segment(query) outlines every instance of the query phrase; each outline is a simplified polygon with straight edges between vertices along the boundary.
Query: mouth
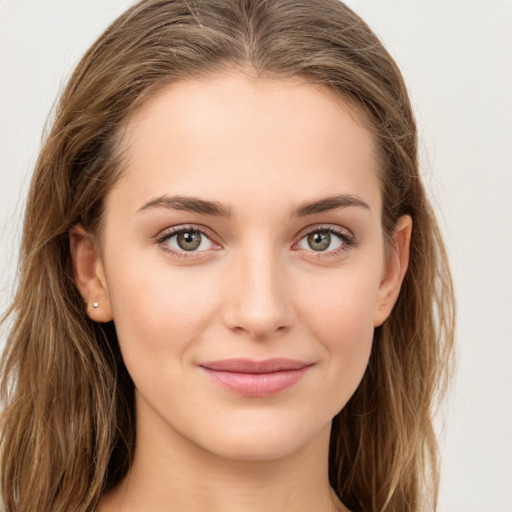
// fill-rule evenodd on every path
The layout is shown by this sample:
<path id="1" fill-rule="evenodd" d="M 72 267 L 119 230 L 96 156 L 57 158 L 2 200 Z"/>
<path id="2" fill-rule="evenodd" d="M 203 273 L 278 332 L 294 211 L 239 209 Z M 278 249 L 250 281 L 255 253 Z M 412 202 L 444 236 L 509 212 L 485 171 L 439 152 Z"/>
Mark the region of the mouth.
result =
<path id="1" fill-rule="evenodd" d="M 250 397 L 265 397 L 280 393 L 297 384 L 306 374 L 313 365 L 312 363 L 282 358 L 276 358 L 260 361 L 255 361 L 247 359 L 230 359 L 206 362 L 198 366 L 221 387 L 237 394 Z"/>

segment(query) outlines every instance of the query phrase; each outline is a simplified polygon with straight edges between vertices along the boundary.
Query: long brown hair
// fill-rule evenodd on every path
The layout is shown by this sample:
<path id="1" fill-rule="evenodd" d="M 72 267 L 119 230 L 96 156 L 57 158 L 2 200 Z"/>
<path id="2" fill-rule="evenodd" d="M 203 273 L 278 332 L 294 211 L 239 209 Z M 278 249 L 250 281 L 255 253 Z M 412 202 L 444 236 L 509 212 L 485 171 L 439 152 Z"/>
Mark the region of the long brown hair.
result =
<path id="1" fill-rule="evenodd" d="M 2 363 L 1 488 L 7 511 L 27 512 L 93 511 L 102 494 L 121 480 L 129 468 L 135 442 L 133 385 L 120 356 L 114 325 L 91 322 L 72 276 L 68 231 L 77 222 L 95 234 L 101 227 L 104 198 L 121 172 L 123 122 L 151 95 L 171 81 L 196 77 L 230 66 L 276 77 L 301 76 L 316 84 L 322 84 L 357 105 L 378 142 L 382 161 L 383 229 L 389 238 L 400 215 L 409 214 L 413 221 L 410 263 L 397 303 L 387 321 L 376 330 L 368 369 L 354 396 L 333 421 L 329 467 L 330 483 L 341 499 L 352 511 L 383 512 L 434 510 L 437 496 L 438 474 L 437 444 L 432 422 L 433 409 L 444 388 L 450 368 L 454 323 L 453 291 L 443 241 L 419 176 L 416 126 L 404 82 L 396 64 L 366 24 L 339 0 L 144 0 L 136 4 L 111 25 L 81 60 L 61 97 L 54 122 L 37 161 L 26 208 L 17 294 L 8 312 L 13 321 Z"/>

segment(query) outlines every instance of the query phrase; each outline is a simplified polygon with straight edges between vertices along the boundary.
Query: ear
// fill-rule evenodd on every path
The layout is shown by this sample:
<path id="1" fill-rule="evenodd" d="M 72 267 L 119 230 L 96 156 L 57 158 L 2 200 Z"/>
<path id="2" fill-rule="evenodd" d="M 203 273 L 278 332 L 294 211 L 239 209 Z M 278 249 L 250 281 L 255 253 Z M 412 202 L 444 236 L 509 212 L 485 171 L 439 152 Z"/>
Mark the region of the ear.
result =
<path id="1" fill-rule="evenodd" d="M 88 316 L 94 321 L 99 322 L 107 322 L 113 320 L 113 314 L 106 281 L 103 264 L 98 254 L 96 245 L 92 236 L 80 225 L 76 225 L 71 228 L 69 232 L 70 244 L 70 251 L 72 260 L 73 274 L 76 285 L 86 304 Z"/>
<path id="2" fill-rule="evenodd" d="M 391 253 L 386 261 L 382 279 L 378 291 L 374 316 L 374 326 L 377 327 L 383 324 L 390 314 L 398 297 L 403 280 L 408 266 L 410 242 L 412 230 L 412 219 L 408 214 L 398 219 L 392 239 L 392 244 Z"/>

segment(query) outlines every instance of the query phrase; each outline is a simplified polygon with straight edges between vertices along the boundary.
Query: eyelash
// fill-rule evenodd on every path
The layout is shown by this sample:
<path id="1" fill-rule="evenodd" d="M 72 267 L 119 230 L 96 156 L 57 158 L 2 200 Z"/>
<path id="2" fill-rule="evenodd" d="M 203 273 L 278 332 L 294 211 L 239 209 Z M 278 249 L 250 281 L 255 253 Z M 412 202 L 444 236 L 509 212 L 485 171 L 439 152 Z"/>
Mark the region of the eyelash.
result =
<path id="1" fill-rule="evenodd" d="M 328 251 L 315 251 L 312 249 L 308 251 L 314 257 L 319 259 L 330 258 L 335 258 L 344 252 L 348 251 L 357 245 L 357 241 L 354 235 L 348 231 L 331 225 L 316 225 L 301 234 L 299 241 L 302 240 L 312 233 L 321 232 L 326 232 L 332 234 L 341 240 L 341 247 Z"/>
<path id="2" fill-rule="evenodd" d="M 299 242 L 309 235 L 316 232 L 327 232 L 339 238 L 341 242 L 341 247 L 328 251 L 315 251 L 312 249 L 308 251 L 317 258 L 334 258 L 356 246 L 357 242 L 354 236 L 347 231 L 330 225 L 315 225 L 300 235 Z M 212 244 L 216 245 L 211 234 L 199 226 L 190 225 L 167 229 L 155 238 L 155 242 L 166 252 L 171 253 L 174 257 L 191 259 L 200 257 L 205 251 L 178 251 L 164 243 L 172 238 L 172 237 L 184 232 L 190 231 L 197 232 L 208 239 Z"/>
<path id="3" fill-rule="evenodd" d="M 212 239 L 212 235 L 201 227 L 192 225 L 186 225 L 180 227 L 167 229 L 155 238 L 155 242 L 165 251 L 173 255 L 174 257 L 191 259 L 201 257 L 202 251 L 178 251 L 172 248 L 167 244 L 164 243 L 169 240 L 174 236 L 178 235 L 181 233 L 193 231 L 193 232 L 197 232 L 208 239 L 215 245 Z"/>

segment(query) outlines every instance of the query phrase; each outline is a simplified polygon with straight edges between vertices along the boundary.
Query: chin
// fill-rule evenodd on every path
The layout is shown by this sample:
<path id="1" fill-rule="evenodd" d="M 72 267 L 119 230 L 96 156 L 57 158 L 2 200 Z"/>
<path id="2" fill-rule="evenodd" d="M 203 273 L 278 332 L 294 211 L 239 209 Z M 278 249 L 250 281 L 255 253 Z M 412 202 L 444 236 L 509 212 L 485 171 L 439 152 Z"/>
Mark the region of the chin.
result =
<path id="1" fill-rule="evenodd" d="M 292 443 L 274 443 L 256 442 L 252 441 L 225 444 L 216 446 L 210 453 L 228 460 L 233 461 L 260 462 L 270 462 L 284 459 L 297 452 L 300 446 Z"/>
<path id="2" fill-rule="evenodd" d="M 307 451 L 308 447 L 314 445 L 319 441 L 327 446 L 330 433 L 330 420 L 327 425 L 310 425 L 309 428 L 304 428 L 304 424 L 300 425 L 277 425 L 269 422 L 263 423 L 254 422 L 243 429 L 240 425 L 235 428 L 224 425 L 215 430 L 210 427 L 208 439 L 200 439 L 200 446 L 212 454 L 234 461 L 250 461 L 254 462 L 275 461 L 289 457 L 302 451 Z"/>

